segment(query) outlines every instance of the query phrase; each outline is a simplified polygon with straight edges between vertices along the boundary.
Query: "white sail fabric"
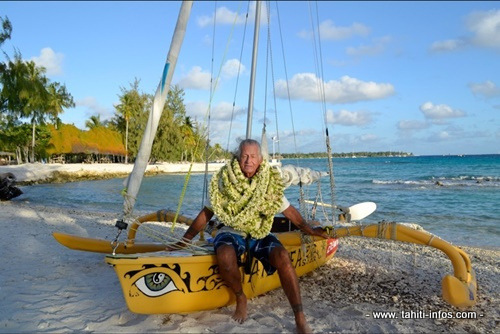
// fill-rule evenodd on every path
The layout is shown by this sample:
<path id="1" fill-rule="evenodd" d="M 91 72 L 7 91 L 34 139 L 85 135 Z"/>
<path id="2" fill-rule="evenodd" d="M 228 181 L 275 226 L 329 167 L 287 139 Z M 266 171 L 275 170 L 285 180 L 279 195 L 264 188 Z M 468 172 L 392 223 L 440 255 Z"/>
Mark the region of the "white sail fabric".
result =
<path id="1" fill-rule="evenodd" d="M 329 174 L 326 172 L 315 171 L 309 168 L 298 167 L 293 165 L 286 165 L 281 167 L 277 167 L 280 171 L 285 187 L 289 187 L 291 185 L 297 185 L 301 182 L 306 185 L 308 185 L 318 181 L 322 177 Z"/>
<path id="2" fill-rule="evenodd" d="M 135 203 L 150 156 L 153 143 L 163 109 L 165 103 L 180 50 L 184 37 L 192 5 L 192 1 L 183 1 L 181 7 L 164 68 L 161 80 L 159 84 L 155 95 L 153 104 L 143 136 L 137 157 L 132 171 L 128 179 L 124 195 L 124 216 L 131 215 Z"/>

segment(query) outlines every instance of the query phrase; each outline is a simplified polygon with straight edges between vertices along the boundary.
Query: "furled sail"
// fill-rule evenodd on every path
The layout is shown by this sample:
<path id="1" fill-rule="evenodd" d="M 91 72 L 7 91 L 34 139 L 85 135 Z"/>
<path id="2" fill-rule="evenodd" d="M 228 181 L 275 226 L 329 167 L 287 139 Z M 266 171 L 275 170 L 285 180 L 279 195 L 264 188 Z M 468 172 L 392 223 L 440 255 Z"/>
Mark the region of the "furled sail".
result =
<path id="1" fill-rule="evenodd" d="M 289 187 L 291 185 L 298 185 L 300 181 L 303 185 L 308 185 L 318 181 L 322 177 L 329 174 L 326 172 L 315 171 L 309 168 L 305 168 L 292 165 L 284 165 L 286 166 L 278 167 L 280 171 L 285 187 Z"/>
<path id="2" fill-rule="evenodd" d="M 131 215 L 135 203 L 150 156 L 153 143 L 160 119 L 170 86 L 180 50 L 184 37 L 192 5 L 192 1 L 183 1 L 181 7 L 169 51 L 167 57 L 162 76 L 155 95 L 152 107 L 134 166 L 132 171 L 127 181 L 124 193 L 124 216 Z"/>

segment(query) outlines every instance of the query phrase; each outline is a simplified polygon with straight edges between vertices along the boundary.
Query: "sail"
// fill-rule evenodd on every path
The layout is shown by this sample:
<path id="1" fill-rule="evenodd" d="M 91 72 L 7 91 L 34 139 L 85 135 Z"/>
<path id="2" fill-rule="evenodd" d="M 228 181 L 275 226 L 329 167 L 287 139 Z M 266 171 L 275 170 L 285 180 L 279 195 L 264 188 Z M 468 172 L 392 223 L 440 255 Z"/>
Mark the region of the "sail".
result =
<path id="1" fill-rule="evenodd" d="M 181 7 L 169 51 L 167 57 L 162 76 L 155 95 L 152 108 L 150 112 L 148 120 L 133 169 L 127 181 L 124 196 L 124 206 L 123 210 L 124 216 L 131 215 L 135 203 L 150 156 L 153 143 L 163 109 L 165 103 L 180 50 L 184 37 L 192 5 L 192 1 L 183 1 Z"/>

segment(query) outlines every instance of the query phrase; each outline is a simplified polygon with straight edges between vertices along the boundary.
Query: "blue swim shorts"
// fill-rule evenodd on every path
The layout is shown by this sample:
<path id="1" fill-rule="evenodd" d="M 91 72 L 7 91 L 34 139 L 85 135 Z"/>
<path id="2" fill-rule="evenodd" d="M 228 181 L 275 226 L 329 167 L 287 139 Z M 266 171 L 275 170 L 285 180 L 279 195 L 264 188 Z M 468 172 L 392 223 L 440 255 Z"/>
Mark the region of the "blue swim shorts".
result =
<path id="1" fill-rule="evenodd" d="M 263 264 L 264 268 L 268 275 L 273 274 L 277 269 L 270 264 L 269 259 L 271 252 L 276 246 L 282 246 L 281 242 L 271 233 L 262 239 L 250 239 L 249 246 L 252 257 L 256 258 Z M 237 257 L 240 258 L 246 250 L 246 241 L 244 237 L 240 235 L 228 232 L 219 232 L 214 240 L 214 248 L 217 252 L 217 248 L 223 245 L 231 245 L 235 249 Z"/>

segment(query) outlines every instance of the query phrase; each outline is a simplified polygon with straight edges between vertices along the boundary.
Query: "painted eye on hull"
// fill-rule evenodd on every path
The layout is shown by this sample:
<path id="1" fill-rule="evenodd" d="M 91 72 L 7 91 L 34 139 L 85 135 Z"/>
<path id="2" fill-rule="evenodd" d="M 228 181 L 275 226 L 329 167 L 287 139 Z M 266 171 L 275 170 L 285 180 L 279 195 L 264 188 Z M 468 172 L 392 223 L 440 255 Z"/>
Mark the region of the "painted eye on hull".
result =
<path id="1" fill-rule="evenodd" d="M 160 272 L 152 273 L 143 276 L 136 281 L 135 284 L 140 291 L 149 297 L 157 297 L 178 289 L 172 280 L 167 274 Z"/>

